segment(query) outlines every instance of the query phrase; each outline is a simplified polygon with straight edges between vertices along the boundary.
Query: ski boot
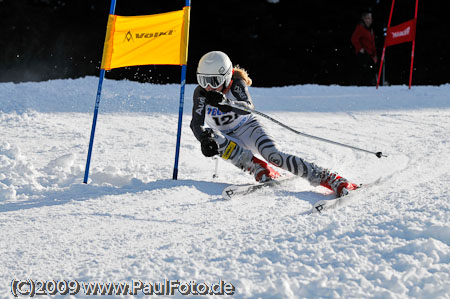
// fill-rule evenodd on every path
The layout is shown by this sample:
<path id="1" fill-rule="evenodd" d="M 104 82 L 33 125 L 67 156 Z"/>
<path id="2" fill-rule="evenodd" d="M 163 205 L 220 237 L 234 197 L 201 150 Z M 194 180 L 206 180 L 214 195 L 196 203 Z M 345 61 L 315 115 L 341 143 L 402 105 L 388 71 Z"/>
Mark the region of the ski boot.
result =
<path id="1" fill-rule="evenodd" d="M 281 176 L 280 175 L 277 171 L 272 168 L 265 162 L 253 156 L 252 160 L 251 160 L 254 164 L 256 166 L 254 171 L 255 173 L 255 180 L 259 182 L 266 182 L 277 178 Z"/>
<path id="2" fill-rule="evenodd" d="M 346 179 L 340 176 L 336 173 L 333 173 L 327 170 L 324 170 L 321 175 L 321 180 L 320 185 L 333 191 L 334 191 L 337 197 L 341 197 L 346 195 L 351 191 L 356 189 L 360 187 L 359 186 L 353 183 L 348 182 Z"/>
<path id="3" fill-rule="evenodd" d="M 262 183 L 278 178 L 281 175 L 277 171 L 272 168 L 265 162 L 257 158 L 249 151 L 244 151 L 241 155 L 237 164 L 238 167 L 245 171 L 247 171 L 251 174 L 254 174 L 255 180 Z"/>

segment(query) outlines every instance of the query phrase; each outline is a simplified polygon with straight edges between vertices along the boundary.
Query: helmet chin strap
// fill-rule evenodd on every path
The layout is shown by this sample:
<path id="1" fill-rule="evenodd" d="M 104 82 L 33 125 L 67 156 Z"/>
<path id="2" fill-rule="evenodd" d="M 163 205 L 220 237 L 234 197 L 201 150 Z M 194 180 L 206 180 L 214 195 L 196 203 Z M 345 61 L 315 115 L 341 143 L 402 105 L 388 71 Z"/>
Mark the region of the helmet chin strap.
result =
<path id="1" fill-rule="evenodd" d="M 233 83 L 233 79 L 231 79 L 229 85 L 222 90 L 223 95 L 224 94 L 228 92 L 231 87 L 232 83 Z M 234 74 L 234 67 L 232 70 L 232 77 Z"/>
<path id="2" fill-rule="evenodd" d="M 222 90 L 222 93 L 225 94 L 229 91 L 233 82 L 233 80 L 231 80 L 228 86 Z"/>

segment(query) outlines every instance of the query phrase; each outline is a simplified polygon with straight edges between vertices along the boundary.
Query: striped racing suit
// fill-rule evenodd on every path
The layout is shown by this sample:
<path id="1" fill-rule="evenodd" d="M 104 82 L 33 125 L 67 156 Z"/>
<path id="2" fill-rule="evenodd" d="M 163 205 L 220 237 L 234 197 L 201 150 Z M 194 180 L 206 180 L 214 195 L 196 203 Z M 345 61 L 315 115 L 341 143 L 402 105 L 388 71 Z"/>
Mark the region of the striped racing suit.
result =
<path id="1" fill-rule="evenodd" d="M 197 86 L 194 92 L 193 98 L 193 102 L 192 118 L 190 126 L 196 138 L 200 141 L 200 137 L 206 126 L 214 130 L 214 139 L 217 143 L 219 148 L 219 155 L 224 159 L 229 161 L 238 167 L 242 168 L 242 156 L 251 157 L 254 155 L 259 155 L 271 164 L 280 168 L 307 179 L 314 186 L 321 184 L 324 169 L 299 157 L 285 153 L 279 150 L 273 138 L 269 135 L 264 127 L 253 114 L 244 114 L 233 111 L 227 112 L 222 112 L 219 108 L 205 104 L 206 100 L 203 87 Z M 230 88 L 225 92 L 225 96 L 235 104 L 253 110 L 254 106 L 246 84 L 242 79 L 234 79 Z M 229 145 L 233 145 L 232 149 Z"/>

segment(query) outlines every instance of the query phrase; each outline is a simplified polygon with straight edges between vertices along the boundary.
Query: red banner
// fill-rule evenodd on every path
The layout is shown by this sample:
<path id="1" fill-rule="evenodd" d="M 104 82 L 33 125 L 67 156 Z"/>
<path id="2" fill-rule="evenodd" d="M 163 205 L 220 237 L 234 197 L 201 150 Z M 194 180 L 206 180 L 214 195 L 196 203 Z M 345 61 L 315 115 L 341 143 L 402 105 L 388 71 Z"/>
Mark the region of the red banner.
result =
<path id="1" fill-rule="evenodd" d="M 386 46 L 390 46 L 406 42 L 411 42 L 413 41 L 415 37 L 416 19 L 411 20 L 403 23 L 389 28 L 387 32 L 385 43 L 386 41 Z"/>
<path id="2" fill-rule="evenodd" d="M 392 2 L 387 29 L 387 33 L 385 39 L 385 43 L 383 48 L 377 81 L 376 87 L 378 88 L 382 71 L 386 47 L 406 42 L 412 42 L 411 59 L 410 71 L 409 82 L 409 88 L 411 88 L 413 68 L 414 53 L 415 45 L 415 39 L 417 18 L 418 4 L 418 0 L 415 1 L 415 14 L 414 19 L 392 27 L 390 26 L 394 7 L 395 0 L 392 0 Z"/>

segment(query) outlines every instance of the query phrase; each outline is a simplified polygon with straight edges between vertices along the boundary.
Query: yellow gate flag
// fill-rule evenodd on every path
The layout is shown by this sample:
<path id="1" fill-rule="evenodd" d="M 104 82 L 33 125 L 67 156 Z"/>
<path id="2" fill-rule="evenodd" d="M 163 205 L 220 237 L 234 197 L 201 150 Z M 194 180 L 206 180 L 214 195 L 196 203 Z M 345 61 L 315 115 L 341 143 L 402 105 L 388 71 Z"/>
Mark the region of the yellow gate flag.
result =
<path id="1" fill-rule="evenodd" d="M 190 6 L 185 6 L 182 10 L 152 15 L 138 16 L 125 16 L 109 15 L 106 34 L 101 68 L 107 70 L 127 66 L 155 64 L 156 65 L 180 65 L 187 64 L 187 59 L 190 16 Z"/>

